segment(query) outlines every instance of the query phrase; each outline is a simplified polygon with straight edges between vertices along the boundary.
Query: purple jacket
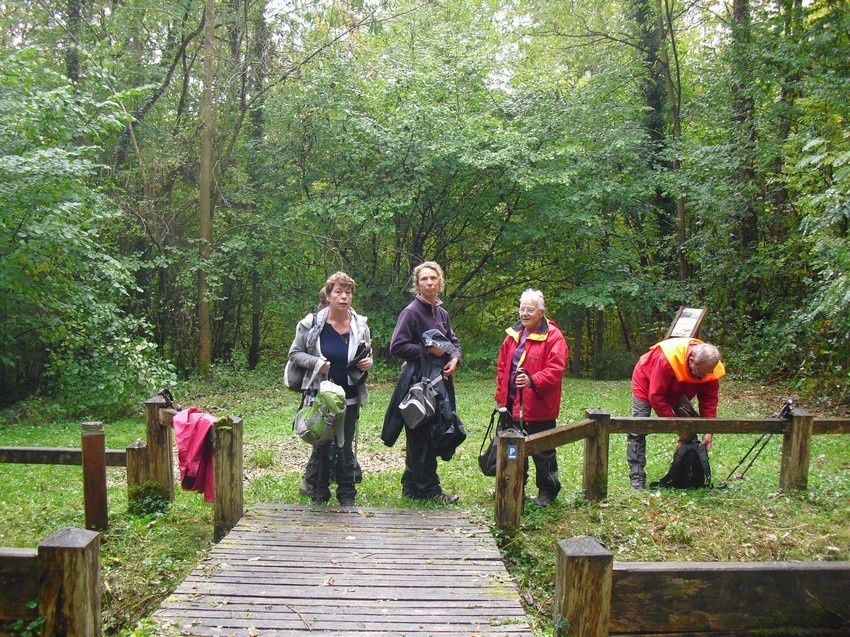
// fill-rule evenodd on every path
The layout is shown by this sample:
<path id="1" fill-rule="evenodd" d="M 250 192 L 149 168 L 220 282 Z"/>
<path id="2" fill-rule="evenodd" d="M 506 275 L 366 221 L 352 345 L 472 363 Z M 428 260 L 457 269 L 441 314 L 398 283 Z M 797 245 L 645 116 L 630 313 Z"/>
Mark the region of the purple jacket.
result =
<path id="1" fill-rule="evenodd" d="M 451 328 L 448 312 L 439 304 L 434 306 L 417 296 L 399 315 L 390 344 L 390 353 L 394 356 L 407 360 L 418 360 L 420 355 L 420 347 L 422 340 L 422 334 L 429 329 L 438 329 L 460 350 L 460 343 Z"/>

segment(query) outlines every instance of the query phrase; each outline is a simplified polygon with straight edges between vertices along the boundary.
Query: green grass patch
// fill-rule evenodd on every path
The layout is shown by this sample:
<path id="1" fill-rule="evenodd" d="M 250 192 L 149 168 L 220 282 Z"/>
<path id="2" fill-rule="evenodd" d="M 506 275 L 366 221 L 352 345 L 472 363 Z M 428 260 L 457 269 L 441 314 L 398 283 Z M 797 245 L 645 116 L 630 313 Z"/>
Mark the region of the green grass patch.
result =
<path id="1" fill-rule="evenodd" d="M 625 435 L 611 438 L 608 500 L 601 503 L 586 503 L 580 493 L 583 444 L 572 444 L 557 450 L 563 489 L 552 508 L 539 509 L 528 501 L 519 534 L 499 539 L 508 569 L 517 581 L 533 625 L 541 635 L 551 631 L 556 540 L 580 534 L 594 535 L 605 543 L 620 561 L 803 560 L 850 560 L 850 436 L 816 436 L 812 444 L 809 490 L 790 496 L 778 493 L 780 437 L 775 437 L 744 480 L 733 483 L 730 489 L 687 492 L 647 490 L 636 493 L 629 488 L 625 458 Z M 129 513 L 124 469 L 108 468 L 109 528 L 103 541 L 104 620 L 107 634 L 127 634 L 167 596 L 209 550 L 212 540 L 212 508 L 196 493 L 178 492 L 175 502 L 165 510 L 137 516 Z M 236 414 L 245 420 L 246 508 L 260 502 L 307 502 L 298 492 L 300 473 L 311 450 L 290 429 L 300 396 L 282 389 L 277 372 L 239 373 L 217 369 L 212 381 L 189 380 L 175 392 L 178 401 L 223 415 Z M 32 547 L 58 528 L 83 524 L 82 484 L 80 467 L 5 465 L 0 465 L 0 546 Z M 459 411 L 470 436 L 451 462 L 439 464 L 444 489 L 461 494 L 461 507 L 471 518 L 492 522 L 494 480 L 479 474 L 476 456 L 493 404 L 493 380 L 461 371 L 457 378 Z M 371 401 L 362 411 L 357 451 L 365 476 L 356 497 L 360 505 L 388 507 L 432 507 L 436 505 L 411 501 L 400 494 L 404 437 L 390 450 L 378 438 L 393 384 L 384 382 L 371 387 Z M 601 407 L 616 415 L 629 414 L 629 382 L 566 379 L 560 423 L 582 419 L 585 408 Z M 26 422 L 26 408 L 0 414 L 0 445 L 33 446 L 80 446 L 79 422 Z M 726 380 L 721 385 L 720 416 L 765 417 L 780 408 L 781 389 Z M 711 457 L 715 480 L 723 479 L 750 445 L 754 435 L 717 435 Z M 122 448 L 145 435 L 140 405 L 137 416 L 106 423 L 107 448 Z M 649 437 L 647 473 L 652 480 L 664 475 L 674 448 L 674 435 L 658 435 Z M 532 477 L 528 497 L 536 495 Z"/>

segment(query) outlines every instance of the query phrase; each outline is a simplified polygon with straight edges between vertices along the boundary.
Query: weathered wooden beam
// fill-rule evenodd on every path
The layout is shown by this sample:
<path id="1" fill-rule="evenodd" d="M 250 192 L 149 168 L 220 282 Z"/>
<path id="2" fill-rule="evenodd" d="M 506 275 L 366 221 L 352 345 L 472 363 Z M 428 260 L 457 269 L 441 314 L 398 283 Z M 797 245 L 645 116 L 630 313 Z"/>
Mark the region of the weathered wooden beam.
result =
<path id="1" fill-rule="evenodd" d="M 847 617 L 846 609 L 850 608 L 850 562 L 775 562 L 753 563 L 694 562 L 664 563 L 615 563 L 613 570 L 613 589 L 611 607 L 611 633 L 747 633 L 751 630 L 762 630 L 771 634 L 798 634 L 798 629 L 831 629 L 846 627 Z"/>
<path id="2" fill-rule="evenodd" d="M 812 433 L 816 435 L 829 434 L 850 434 L 850 418 L 815 418 L 813 422 L 813 429 Z"/>
<path id="3" fill-rule="evenodd" d="M 531 455 L 547 451 L 569 443 L 584 439 L 596 433 L 596 423 L 592 420 L 584 420 L 527 436 L 525 443 L 526 454 L 529 458 Z"/>
<path id="4" fill-rule="evenodd" d="M 0 624 L 19 619 L 34 619 L 38 614 L 36 608 L 28 608 L 27 603 L 38 600 L 38 588 L 37 551 L 31 549 L 9 548 L 0 548 Z"/>
<path id="5" fill-rule="evenodd" d="M 149 467 L 147 447 L 145 443 L 138 439 L 126 448 L 127 468 L 127 482 L 128 490 L 150 480 L 149 473 Z"/>
<path id="6" fill-rule="evenodd" d="M 494 508 L 495 525 L 503 531 L 512 532 L 519 526 L 522 512 L 524 493 L 524 464 L 527 457 L 526 444 L 526 437 L 518 430 L 512 428 L 498 433 L 497 439 L 497 461 L 496 488 Z"/>
<path id="7" fill-rule="evenodd" d="M 103 423 L 97 422 L 86 422 L 82 424 L 81 440 L 83 475 L 85 522 L 86 528 L 92 530 L 106 530 L 108 526 L 108 514 L 105 451 L 105 435 Z"/>
<path id="8" fill-rule="evenodd" d="M 101 615 L 101 595 L 99 562 L 100 546 L 100 535 L 92 531 L 70 528 L 55 532 L 38 546 L 38 584 L 39 614 L 44 618 L 43 635 L 61 635 L 69 637 L 98 637 L 102 634 Z"/>
<path id="9" fill-rule="evenodd" d="M 590 409 L 586 411 L 586 415 L 594 424 L 594 435 L 588 436 L 585 440 L 583 467 L 583 487 L 585 498 L 591 501 L 599 501 L 607 497 L 608 469 L 609 440 L 608 425 L 610 421 L 610 414 L 601 409 Z"/>
<path id="10" fill-rule="evenodd" d="M 82 450 L 78 448 L 36 447 L 0 447 L 0 463 L 42 464 L 63 465 L 82 465 Z M 126 454 L 125 450 L 105 449 L 106 466 L 115 467 L 122 467 L 126 465 Z"/>
<path id="11" fill-rule="evenodd" d="M 239 521 L 244 514 L 243 493 L 243 426 L 242 419 L 231 416 L 218 420 L 213 426 L 213 435 L 215 492 L 214 542 L 219 542 Z"/>
<path id="12" fill-rule="evenodd" d="M 166 487 L 169 500 L 174 501 L 174 475 L 171 428 L 163 423 L 160 419 L 160 412 L 166 404 L 166 399 L 158 395 L 146 400 L 146 427 L 148 458 L 148 479 Z"/>
<path id="13" fill-rule="evenodd" d="M 720 418 L 716 419 L 698 418 L 655 418 L 633 417 L 611 417 L 609 432 L 614 433 L 636 433 L 640 434 L 659 433 L 715 433 L 719 434 L 736 433 L 767 433 L 784 434 L 788 427 L 788 421 L 784 419 L 736 419 Z"/>
<path id="14" fill-rule="evenodd" d="M 174 408 L 160 408 L 158 412 L 158 416 L 160 423 L 164 426 L 169 427 L 173 427 L 173 419 L 177 412 Z"/>
<path id="15" fill-rule="evenodd" d="M 783 436 L 780 471 L 780 488 L 784 491 L 795 489 L 806 489 L 809 469 L 810 441 L 813 428 L 813 415 L 803 409 L 795 408 L 792 417 L 789 429 Z"/>
<path id="16" fill-rule="evenodd" d="M 558 542 L 554 622 L 554 637 L 608 637 L 611 620 L 612 575 L 613 555 L 595 539 L 587 536 L 580 536 Z"/>

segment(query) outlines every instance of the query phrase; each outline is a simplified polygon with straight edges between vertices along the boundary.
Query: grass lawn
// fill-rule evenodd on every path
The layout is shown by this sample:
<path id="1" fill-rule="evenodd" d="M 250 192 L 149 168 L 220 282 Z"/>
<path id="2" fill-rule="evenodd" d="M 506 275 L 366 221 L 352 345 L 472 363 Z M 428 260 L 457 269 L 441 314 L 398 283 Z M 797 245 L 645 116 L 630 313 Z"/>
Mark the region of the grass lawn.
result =
<path id="1" fill-rule="evenodd" d="M 686 492 L 648 490 L 636 492 L 629 489 L 625 458 L 625 435 L 611 439 L 608 500 L 593 505 L 580 496 L 582 444 L 572 444 L 557 450 L 563 491 L 549 510 L 527 505 L 521 529 L 513 538 L 500 538 L 505 561 L 518 584 L 533 625 L 540 634 L 550 634 L 556 540 L 585 533 L 601 539 L 620 561 L 807 560 L 849 560 L 850 548 L 850 436 L 816 436 L 812 444 L 809 490 L 792 496 L 778 494 L 780 438 L 776 436 L 743 481 L 736 481 L 729 489 Z M 181 492 L 166 513 L 137 517 L 127 514 L 125 473 L 122 468 L 109 468 L 108 472 L 110 525 L 103 544 L 104 619 L 107 634 L 129 634 L 185 576 L 212 545 L 212 508 L 198 494 Z M 299 396 L 280 389 L 281 369 L 252 373 L 221 372 L 210 382 L 188 381 L 173 392 L 183 407 L 194 405 L 220 415 L 235 414 L 245 418 L 246 508 L 257 502 L 303 502 L 296 489 L 310 449 L 290 431 Z M 82 482 L 80 468 L 1 464 L 0 469 L 0 546 L 31 547 L 58 528 L 83 525 Z M 493 479 L 479 474 L 476 457 L 492 406 L 493 380 L 465 375 L 461 369 L 457 378 L 459 412 L 470 435 L 453 460 L 439 465 L 444 489 L 461 494 L 461 507 L 470 517 L 492 522 Z M 387 449 L 379 439 L 384 410 L 393 387 L 389 382 L 374 385 L 370 404 L 361 411 L 358 457 L 366 475 L 357 495 L 358 504 L 387 507 L 434 506 L 415 503 L 400 495 L 400 478 L 403 467 L 403 436 L 394 448 Z M 80 446 L 79 422 L 39 423 L 37 410 L 0 411 L 0 446 Z M 566 379 L 560 423 L 582 419 L 585 408 L 601 407 L 616 415 L 628 415 L 630 393 L 628 381 L 592 381 Z M 767 417 L 781 406 L 781 389 L 726 379 L 721 384 L 720 417 Z M 753 435 L 716 436 L 711 458 L 715 481 L 722 481 L 753 441 Z M 662 434 L 649 437 L 647 474 L 652 481 L 665 473 L 674 448 L 675 436 Z M 139 416 L 107 423 L 107 448 L 122 448 L 145 434 L 140 405 Z M 528 495 L 536 495 L 532 479 Z"/>

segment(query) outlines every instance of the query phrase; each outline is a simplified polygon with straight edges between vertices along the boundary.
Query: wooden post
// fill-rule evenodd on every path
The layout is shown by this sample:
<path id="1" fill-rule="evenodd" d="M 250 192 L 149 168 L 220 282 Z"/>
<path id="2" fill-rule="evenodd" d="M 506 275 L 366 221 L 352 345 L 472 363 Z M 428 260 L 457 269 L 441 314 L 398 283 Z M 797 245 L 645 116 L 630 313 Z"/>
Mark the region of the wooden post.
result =
<path id="1" fill-rule="evenodd" d="M 600 409 L 590 409 L 585 412 L 587 418 L 593 419 L 597 426 L 596 434 L 585 439 L 584 454 L 583 488 L 586 500 L 599 501 L 607 498 L 608 466 L 609 440 L 609 430 L 610 414 Z"/>
<path id="2" fill-rule="evenodd" d="M 810 441 L 813 429 L 813 415 L 803 409 L 795 408 L 787 431 L 783 436 L 783 441 L 780 472 L 780 489 L 784 491 L 795 489 L 806 489 L 809 466 Z"/>
<path id="3" fill-rule="evenodd" d="M 148 474 L 147 479 L 163 485 L 168 491 L 168 497 L 169 501 L 174 501 L 174 474 L 172 448 L 172 437 L 171 430 L 161 422 L 159 412 L 166 404 L 165 398 L 157 395 L 146 401 L 147 450 L 148 460 Z"/>
<path id="4" fill-rule="evenodd" d="M 587 536 L 580 536 L 558 542 L 554 627 L 554 637 L 607 637 L 609 633 L 613 571 L 613 555 L 595 539 Z"/>
<path id="5" fill-rule="evenodd" d="M 108 526 L 108 513 L 106 479 L 105 437 L 103 424 L 98 422 L 84 422 L 82 426 L 82 457 L 84 492 L 85 525 L 88 530 L 106 530 Z"/>
<path id="6" fill-rule="evenodd" d="M 495 511 L 494 515 L 497 528 L 511 533 L 519 526 L 522 513 L 524 490 L 525 437 L 519 430 L 512 428 L 499 433 L 497 439 L 497 463 L 495 505 Z"/>
<path id="7" fill-rule="evenodd" d="M 243 423 L 241 419 L 231 416 L 217 421 L 213 427 L 215 496 L 214 542 L 219 542 L 236 525 L 243 515 Z"/>
<path id="8" fill-rule="evenodd" d="M 68 637 L 98 637 L 102 634 L 101 619 L 101 599 L 99 561 L 100 537 L 96 532 L 72 528 L 68 528 L 55 532 L 38 546 L 39 613 L 44 620 L 42 635 L 64 635 Z"/>
<path id="9" fill-rule="evenodd" d="M 148 472 L 149 465 L 148 458 L 147 445 L 139 439 L 126 448 L 126 459 L 127 481 L 128 490 L 145 482 L 150 480 Z"/>

